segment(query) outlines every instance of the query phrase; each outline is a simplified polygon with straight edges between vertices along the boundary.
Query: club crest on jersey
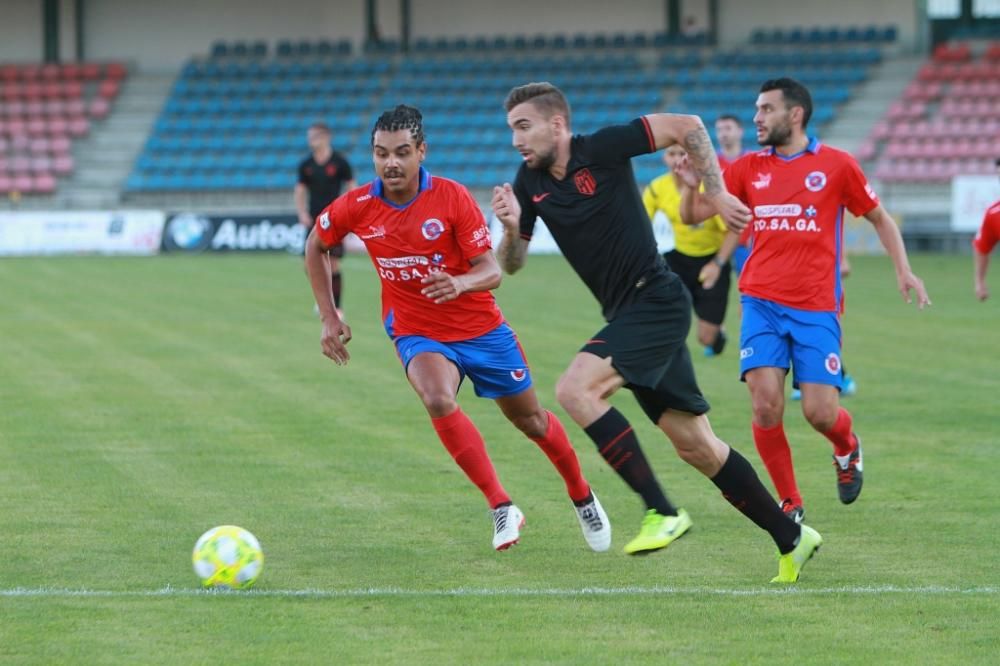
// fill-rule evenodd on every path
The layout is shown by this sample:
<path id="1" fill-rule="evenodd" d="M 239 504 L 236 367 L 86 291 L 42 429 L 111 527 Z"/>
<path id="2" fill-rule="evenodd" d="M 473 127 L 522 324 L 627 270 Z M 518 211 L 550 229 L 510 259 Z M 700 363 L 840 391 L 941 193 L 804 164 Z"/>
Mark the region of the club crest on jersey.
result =
<path id="1" fill-rule="evenodd" d="M 521 382 L 526 379 L 528 374 L 526 369 L 517 369 L 510 372 L 511 377 L 517 382 Z"/>
<path id="2" fill-rule="evenodd" d="M 423 236 L 428 240 L 435 240 L 443 234 L 444 230 L 444 224 L 439 220 L 434 217 L 423 222 L 421 229 Z"/>
<path id="3" fill-rule="evenodd" d="M 830 353 L 827 357 L 825 363 L 826 370 L 832 375 L 838 375 L 841 369 L 841 362 L 839 356 L 834 353 Z"/>
<path id="4" fill-rule="evenodd" d="M 323 212 L 320 218 L 319 222 L 321 229 L 325 230 L 329 229 L 331 224 L 328 212 Z"/>
<path id="5" fill-rule="evenodd" d="M 574 182 L 579 192 L 585 195 L 590 196 L 596 192 L 597 183 L 589 170 L 585 168 L 577 171 L 574 175 Z"/>
<path id="6" fill-rule="evenodd" d="M 772 177 L 770 173 L 762 173 L 758 172 L 756 180 L 752 181 L 753 186 L 758 190 L 768 188 L 771 183 L 771 177 Z"/>
<path id="7" fill-rule="evenodd" d="M 824 188 L 827 182 L 827 177 L 825 173 L 821 171 L 813 171 L 806 176 L 805 181 L 805 187 L 812 192 L 819 192 Z"/>

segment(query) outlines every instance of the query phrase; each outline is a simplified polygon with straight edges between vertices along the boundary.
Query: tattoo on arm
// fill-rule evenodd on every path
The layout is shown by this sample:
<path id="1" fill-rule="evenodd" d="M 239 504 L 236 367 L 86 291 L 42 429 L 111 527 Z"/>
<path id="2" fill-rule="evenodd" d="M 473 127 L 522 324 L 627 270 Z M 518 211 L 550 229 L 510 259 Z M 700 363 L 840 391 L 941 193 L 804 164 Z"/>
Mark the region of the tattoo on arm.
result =
<path id="1" fill-rule="evenodd" d="M 528 243 L 524 242 L 518 235 L 513 235 L 506 231 L 496 251 L 498 262 L 504 271 L 510 275 L 522 268 L 525 262 Z"/>
<path id="2" fill-rule="evenodd" d="M 705 194 L 711 196 L 723 191 L 721 172 L 710 139 L 703 125 L 685 134 L 683 142 L 684 147 L 688 154 L 693 167 L 703 182 Z"/>

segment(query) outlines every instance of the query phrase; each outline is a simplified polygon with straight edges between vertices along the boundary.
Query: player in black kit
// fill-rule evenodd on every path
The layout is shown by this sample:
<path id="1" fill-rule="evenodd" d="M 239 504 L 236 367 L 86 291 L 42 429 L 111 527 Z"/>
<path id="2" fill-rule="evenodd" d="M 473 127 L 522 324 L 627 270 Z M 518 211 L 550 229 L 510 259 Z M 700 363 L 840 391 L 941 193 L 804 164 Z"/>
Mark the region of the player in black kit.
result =
<path id="1" fill-rule="evenodd" d="M 506 230 L 497 252 L 502 268 L 512 274 L 523 266 L 537 216 L 543 220 L 566 259 L 600 302 L 607 325 L 585 343 L 557 384 L 558 402 L 593 440 L 604 459 L 643 500 L 647 509 L 639 535 L 625 546 L 625 553 L 639 554 L 665 548 L 692 526 L 687 512 L 672 505 L 660 487 L 627 419 L 606 400 L 619 388 L 630 388 L 648 417 L 667 435 L 680 457 L 711 479 L 729 502 L 770 535 L 780 550 L 778 575 L 771 582 L 792 583 L 823 540 L 813 528 L 798 525 L 783 513 L 746 459 L 714 435 L 706 415 L 709 407 L 697 384 L 686 343 L 691 321 L 691 298 L 659 254 L 629 159 L 680 143 L 726 223 L 737 231 L 749 221 L 749 210 L 725 189 L 711 140 L 698 116 L 653 113 L 626 124 L 606 127 L 590 135 L 571 135 L 569 105 L 560 89 L 548 83 L 532 83 L 512 89 L 504 102 L 514 144 L 524 160 L 513 183 L 494 188 L 492 207 Z"/>
<path id="2" fill-rule="evenodd" d="M 316 122 L 307 129 L 307 141 L 312 154 L 298 166 L 298 177 L 293 194 L 299 223 L 305 227 L 307 236 L 320 212 L 344 191 L 348 191 L 356 186 L 351 167 L 344 156 L 331 147 L 332 132 L 326 123 Z M 342 276 L 340 270 L 340 259 L 343 255 L 343 245 L 336 245 L 328 253 L 332 272 L 331 287 L 337 309 L 341 309 Z"/>

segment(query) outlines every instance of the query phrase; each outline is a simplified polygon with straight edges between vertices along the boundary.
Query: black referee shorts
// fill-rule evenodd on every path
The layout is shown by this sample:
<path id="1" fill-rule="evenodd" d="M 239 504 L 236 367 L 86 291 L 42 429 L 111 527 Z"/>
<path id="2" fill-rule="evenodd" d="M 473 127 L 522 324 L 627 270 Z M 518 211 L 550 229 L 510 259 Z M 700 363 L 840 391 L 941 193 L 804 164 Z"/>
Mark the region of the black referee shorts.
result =
<path id="1" fill-rule="evenodd" d="M 654 425 L 668 408 L 696 414 L 706 413 L 710 407 L 697 384 L 687 344 L 687 338 L 691 323 L 691 299 L 679 278 L 674 273 L 652 281 L 643 288 L 643 293 L 632 305 L 627 307 L 585 344 L 580 351 L 611 359 L 611 364 L 626 381 L 626 387 L 632 390 L 638 402 Z"/>
<path id="2" fill-rule="evenodd" d="M 731 277 L 731 267 L 729 261 L 721 268 L 719 278 L 711 289 L 705 289 L 698 279 L 701 269 L 711 261 L 714 255 L 702 257 L 693 257 L 673 250 L 664 254 L 670 268 L 679 276 L 691 295 L 695 312 L 699 319 L 718 326 L 724 322 L 727 309 Z"/>

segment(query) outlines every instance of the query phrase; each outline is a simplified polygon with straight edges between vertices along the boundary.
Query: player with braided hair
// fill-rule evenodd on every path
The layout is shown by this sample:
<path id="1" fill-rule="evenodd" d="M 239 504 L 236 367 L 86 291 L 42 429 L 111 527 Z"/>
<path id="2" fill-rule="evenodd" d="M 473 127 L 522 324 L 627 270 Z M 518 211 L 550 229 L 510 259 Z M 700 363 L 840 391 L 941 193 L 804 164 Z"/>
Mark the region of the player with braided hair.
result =
<path id="1" fill-rule="evenodd" d="M 306 266 L 322 320 L 322 352 L 339 365 L 347 364 L 351 329 L 338 315 L 329 287 L 329 271 L 322 254 L 352 231 L 364 242 L 382 283 L 382 319 L 405 370 L 406 376 L 428 413 L 438 437 L 467 477 L 481 490 L 490 507 L 494 526 L 493 547 L 499 552 L 518 542 L 524 517 L 500 483 L 479 430 L 458 405 L 455 395 L 467 375 L 478 396 L 493 399 L 508 419 L 544 452 L 563 478 L 587 544 L 596 552 L 609 549 L 612 532 L 605 512 L 581 472 L 576 454 L 558 417 L 540 406 L 517 335 L 505 321 L 490 291 L 500 284 L 501 275 L 483 214 L 466 188 L 453 180 L 433 176 L 421 166 L 427 151 L 420 110 L 401 104 L 383 113 L 373 127 L 371 140 L 376 177 L 370 184 L 351 190 L 326 207 L 318 217 L 306 245 Z"/>

